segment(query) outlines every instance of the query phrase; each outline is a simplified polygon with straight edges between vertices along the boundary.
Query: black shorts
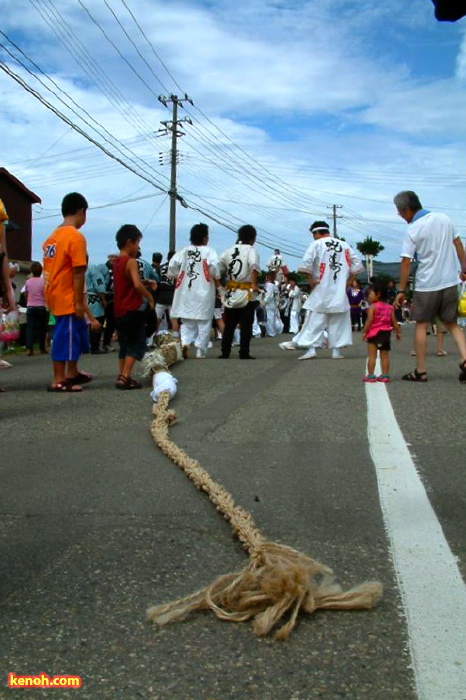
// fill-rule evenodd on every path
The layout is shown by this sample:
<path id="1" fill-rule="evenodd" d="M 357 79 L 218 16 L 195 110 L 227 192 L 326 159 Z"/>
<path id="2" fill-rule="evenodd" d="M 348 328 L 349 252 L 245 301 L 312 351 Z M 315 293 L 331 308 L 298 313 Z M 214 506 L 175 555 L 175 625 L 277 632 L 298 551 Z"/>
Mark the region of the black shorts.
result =
<path id="1" fill-rule="evenodd" d="M 378 350 L 389 351 L 391 350 L 391 331 L 379 331 L 376 336 L 367 339 L 367 343 L 376 345 Z"/>
<path id="2" fill-rule="evenodd" d="M 122 316 L 117 318 L 116 322 L 118 333 L 118 339 L 120 348 L 119 355 L 119 359 L 124 359 L 127 357 L 132 357 L 138 360 L 142 360 L 146 350 L 146 315 L 144 311 L 132 311 Z"/>

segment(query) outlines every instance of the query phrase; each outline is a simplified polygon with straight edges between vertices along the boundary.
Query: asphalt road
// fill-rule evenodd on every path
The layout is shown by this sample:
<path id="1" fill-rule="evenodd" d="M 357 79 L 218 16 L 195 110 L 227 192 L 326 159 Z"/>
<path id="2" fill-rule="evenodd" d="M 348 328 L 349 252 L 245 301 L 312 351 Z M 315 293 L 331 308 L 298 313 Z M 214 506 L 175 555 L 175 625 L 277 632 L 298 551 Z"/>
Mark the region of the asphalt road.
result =
<path id="1" fill-rule="evenodd" d="M 44 391 L 51 374 L 49 357 L 15 357 L 13 370 L 0 370 L 0 384 L 8 390 L 0 396 L 1 473 L 0 508 L 0 642 L 4 683 L 0 685 L 0 697 L 150 700 L 340 700 L 411 700 L 416 698 L 405 622 L 379 502 L 375 471 L 368 449 L 365 391 L 362 381 L 366 348 L 357 334 L 343 361 L 331 361 L 327 351 L 314 361 L 297 362 L 297 353 L 279 351 L 276 339 L 254 340 L 255 362 L 217 361 L 217 347 L 205 361 L 189 360 L 173 368 L 180 388 L 173 405 L 179 418 L 171 437 L 212 474 L 253 517 L 268 539 L 292 546 L 333 567 L 344 588 L 369 579 L 384 582 L 384 598 L 374 610 L 357 612 L 323 611 L 302 618 L 287 643 L 254 637 L 250 623 L 220 623 L 211 613 L 196 613 L 183 622 L 159 630 L 145 620 L 146 607 L 192 593 L 221 574 L 243 568 L 247 556 L 211 503 L 155 448 L 149 431 L 152 405 L 148 390 L 125 392 L 115 390 L 116 355 L 84 358 L 81 366 L 97 376 L 81 395 L 56 395 Z M 403 341 L 394 347 L 389 395 L 431 501 L 464 576 L 466 560 L 466 501 L 464 408 L 466 387 L 458 383 L 457 359 L 447 338 L 448 357 L 436 358 L 432 338 L 428 385 L 399 382 L 400 375 L 414 367 L 410 351 L 413 328 L 405 326 Z M 80 690 L 7 690 L 6 673 L 81 675 L 84 684 Z"/>

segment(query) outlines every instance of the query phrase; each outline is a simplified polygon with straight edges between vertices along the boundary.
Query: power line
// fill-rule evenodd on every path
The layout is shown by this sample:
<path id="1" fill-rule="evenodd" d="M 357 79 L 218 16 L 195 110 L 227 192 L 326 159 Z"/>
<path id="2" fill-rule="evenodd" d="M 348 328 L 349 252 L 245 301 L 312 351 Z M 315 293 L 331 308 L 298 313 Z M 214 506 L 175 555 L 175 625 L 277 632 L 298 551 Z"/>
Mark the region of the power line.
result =
<path id="1" fill-rule="evenodd" d="M 85 138 L 92 143 L 108 156 L 139 177 L 145 180 L 158 189 L 165 193 L 164 189 L 146 175 L 137 171 L 128 164 L 112 153 L 104 146 L 98 142 L 77 125 L 75 124 L 22 79 L 22 78 L 13 71 L 2 61 L 0 61 L 0 69 L 2 70 L 26 90 L 63 121 Z"/>

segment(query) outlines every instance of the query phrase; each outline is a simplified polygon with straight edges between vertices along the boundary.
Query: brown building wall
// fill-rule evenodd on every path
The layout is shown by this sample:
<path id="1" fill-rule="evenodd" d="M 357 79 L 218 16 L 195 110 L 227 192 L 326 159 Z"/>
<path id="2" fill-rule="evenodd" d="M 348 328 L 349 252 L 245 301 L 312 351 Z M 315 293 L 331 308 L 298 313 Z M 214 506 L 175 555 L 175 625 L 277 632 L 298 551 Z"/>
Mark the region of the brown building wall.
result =
<path id="1" fill-rule="evenodd" d="M 15 227 L 11 230 L 7 230 L 7 246 L 9 258 L 15 260 L 30 261 L 32 246 L 32 203 L 40 203 L 40 198 L 28 189 L 16 178 L 4 168 L 0 168 L 0 196 L 5 206 L 10 221 Z"/>
<path id="2" fill-rule="evenodd" d="M 0 197 L 4 204 L 10 220 L 22 228 L 19 230 L 7 230 L 7 247 L 9 259 L 31 261 L 32 236 L 32 213 L 31 204 L 24 194 L 15 187 L 5 178 L 0 176 Z"/>

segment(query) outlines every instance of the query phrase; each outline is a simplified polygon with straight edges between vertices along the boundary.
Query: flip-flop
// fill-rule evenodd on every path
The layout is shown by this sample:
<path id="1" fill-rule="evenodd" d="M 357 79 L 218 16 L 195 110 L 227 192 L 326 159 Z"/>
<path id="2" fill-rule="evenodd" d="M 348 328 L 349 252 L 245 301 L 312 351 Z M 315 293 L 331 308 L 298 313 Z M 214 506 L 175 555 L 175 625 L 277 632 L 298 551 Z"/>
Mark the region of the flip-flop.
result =
<path id="1" fill-rule="evenodd" d="M 92 381 L 94 377 L 90 373 L 80 372 L 73 377 L 70 377 L 65 380 L 72 386 L 77 385 L 81 385 L 86 384 Z"/>
<path id="2" fill-rule="evenodd" d="M 48 386 L 47 389 L 48 392 L 57 393 L 80 393 L 84 390 L 77 385 L 71 384 L 69 381 L 65 380 L 60 382 L 53 386 L 53 385 Z"/>

